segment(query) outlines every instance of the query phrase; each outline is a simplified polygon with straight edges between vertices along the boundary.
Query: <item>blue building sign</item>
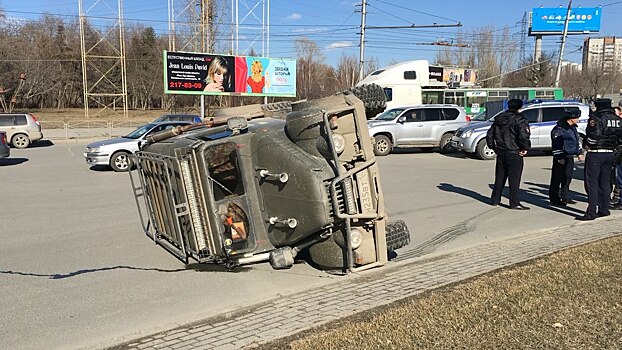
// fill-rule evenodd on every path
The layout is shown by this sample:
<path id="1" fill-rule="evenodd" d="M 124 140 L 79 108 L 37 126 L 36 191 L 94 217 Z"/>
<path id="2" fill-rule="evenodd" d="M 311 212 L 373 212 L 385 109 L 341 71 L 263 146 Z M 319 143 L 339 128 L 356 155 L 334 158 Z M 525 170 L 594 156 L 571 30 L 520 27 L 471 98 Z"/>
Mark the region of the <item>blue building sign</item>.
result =
<path id="1" fill-rule="evenodd" d="M 530 31 L 530 35 L 539 34 L 562 34 L 564 27 L 564 23 L 566 18 L 567 8 L 533 8 Z M 595 8 L 571 8 L 568 27 L 568 34 L 581 34 L 596 33 L 600 31 L 600 25 L 602 9 L 600 6 Z"/>

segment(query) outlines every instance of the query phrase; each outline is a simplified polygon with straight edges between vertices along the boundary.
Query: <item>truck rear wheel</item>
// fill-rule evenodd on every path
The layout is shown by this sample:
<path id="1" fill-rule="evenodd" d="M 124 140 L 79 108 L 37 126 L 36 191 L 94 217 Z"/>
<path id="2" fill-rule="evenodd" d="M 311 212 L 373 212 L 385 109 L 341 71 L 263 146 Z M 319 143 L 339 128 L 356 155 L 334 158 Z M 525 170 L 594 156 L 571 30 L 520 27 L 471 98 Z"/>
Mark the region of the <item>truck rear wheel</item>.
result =
<path id="1" fill-rule="evenodd" d="M 386 107 L 386 96 L 382 87 L 376 84 L 366 84 L 362 85 L 353 87 L 346 91 L 346 93 L 351 93 L 361 100 L 365 106 L 366 114 L 367 119 L 373 118 L 374 116 L 383 111 Z"/>
<path id="2" fill-rule="evenodd" d="M 389 252 L 407 246 L 410 242 L 410 234 L 408 228 L 403 220 L 395 220 L 397 221 L 389 222 L 386 226 L 386 235 L 387 249 Z"/>

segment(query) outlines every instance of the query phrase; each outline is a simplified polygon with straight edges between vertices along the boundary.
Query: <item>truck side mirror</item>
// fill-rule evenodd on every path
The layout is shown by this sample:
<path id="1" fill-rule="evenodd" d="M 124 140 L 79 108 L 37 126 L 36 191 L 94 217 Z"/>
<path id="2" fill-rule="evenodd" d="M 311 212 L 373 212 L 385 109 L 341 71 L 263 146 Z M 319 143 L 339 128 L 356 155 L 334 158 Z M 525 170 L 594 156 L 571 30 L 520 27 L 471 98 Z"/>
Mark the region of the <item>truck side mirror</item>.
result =
<path id="1" fill-rule="evenodd" d="M 230 130 L 235 131 L 240 131 L 248 128 L 248 123 L 246 118 L 244 117 L 231 117 L 227 119 L 227 125 Z"/>

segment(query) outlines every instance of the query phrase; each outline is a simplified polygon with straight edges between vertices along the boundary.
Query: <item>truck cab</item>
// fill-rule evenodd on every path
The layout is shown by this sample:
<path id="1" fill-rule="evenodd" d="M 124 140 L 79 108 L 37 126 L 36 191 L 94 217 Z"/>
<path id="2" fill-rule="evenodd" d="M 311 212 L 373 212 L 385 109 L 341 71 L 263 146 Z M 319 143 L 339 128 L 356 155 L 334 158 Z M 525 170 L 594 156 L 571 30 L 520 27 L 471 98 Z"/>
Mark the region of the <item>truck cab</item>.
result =
<path id="1" fill-rule="evenodd" d="M 144 231 L 153 240 L 185 263 L 190 259 L 205 263 L 223 264 L 231 268 L 241 265 L 267 261 L 276 269 L 292 267 L 297 254 L 304 251 L 308 262 L 319 269 L 349 272 L 381 265 L 388 261 L 388 252 L 408 244 L 411 236 L 402 221 L 389 223 L 385 210 L 378 169 L 367 127 L 363 103 L 353 95 L 341 94 L 318 100 L 299 103 L 283 118 L 260 118 L 249 120 L 240 116 L 225 116 L 208 127 L 193 126 L 179 135 L 156 135 L 136 155 L 137 174 L 131 176 Z"/>

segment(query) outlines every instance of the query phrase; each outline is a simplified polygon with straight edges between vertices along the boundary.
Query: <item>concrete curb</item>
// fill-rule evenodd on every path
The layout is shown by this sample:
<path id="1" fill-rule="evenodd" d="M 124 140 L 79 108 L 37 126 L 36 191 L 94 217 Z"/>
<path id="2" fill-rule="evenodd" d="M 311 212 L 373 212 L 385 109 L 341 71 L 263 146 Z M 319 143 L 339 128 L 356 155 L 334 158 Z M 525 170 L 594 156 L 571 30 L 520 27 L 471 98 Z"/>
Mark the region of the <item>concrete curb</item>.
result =
<path id="1" fill-rule="evenodd" d="M 552 253 L 560 250 L 619 235 L 621 231 L 618 215 L 589 222 L 530 232 L 504 240 L 474 246 L 446 253 L 430 254 L 391 263 L 385 267 L 345 277 L 329 285 L 277 298 L 257 305 L 246 307 L 231 313 L 220 315 L 114 346 L 112 349 L 235 349 L 253 346 L 291 335 L 310 328 L 380 306 L 385 305 L 449 284 Z"/>

